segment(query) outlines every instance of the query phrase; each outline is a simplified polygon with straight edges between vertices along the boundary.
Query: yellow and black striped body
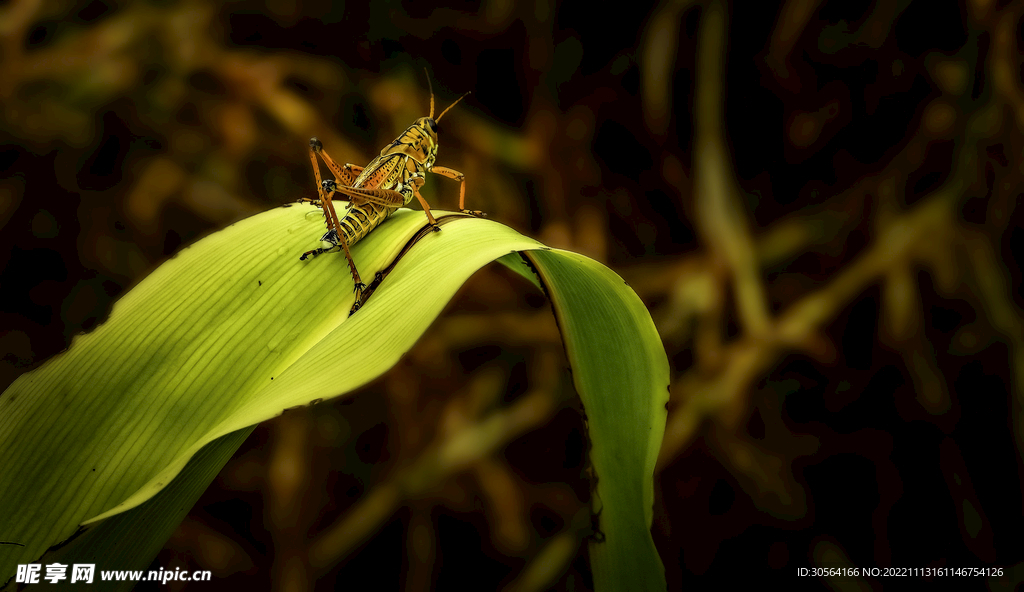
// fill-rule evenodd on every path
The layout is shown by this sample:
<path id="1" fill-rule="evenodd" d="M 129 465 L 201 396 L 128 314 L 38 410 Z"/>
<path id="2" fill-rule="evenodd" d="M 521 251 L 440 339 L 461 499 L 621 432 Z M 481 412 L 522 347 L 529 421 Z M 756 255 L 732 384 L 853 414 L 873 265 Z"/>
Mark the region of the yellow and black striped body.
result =
<path id="1" fill-rule="evenodd" d="M 365 237 L 375 228 L 398 209 L 373 203 L 359 205 L 350 204 L 339 221 L 339 228 L 350 246 Z M 323 240 L 331 242 L 326 236 Z"/>
<path id="2" fill-rule="evenodd" d="M 437 147 L 436 136 L 432 131 L 427 133 L 424 118 L 415 123 L 381 152 L 362 172 L 350 186 L 354 188 L 392 189 L 401 193 L 406 206 L 414 198 L 414 183 L 422 183 L 425 171 L 429 170 L 436 156 Z M 364 237 L 400 207 L 370 202 L 358 203 L 351 201 L 339 221 L 339 226 L 350 246 Z"/>

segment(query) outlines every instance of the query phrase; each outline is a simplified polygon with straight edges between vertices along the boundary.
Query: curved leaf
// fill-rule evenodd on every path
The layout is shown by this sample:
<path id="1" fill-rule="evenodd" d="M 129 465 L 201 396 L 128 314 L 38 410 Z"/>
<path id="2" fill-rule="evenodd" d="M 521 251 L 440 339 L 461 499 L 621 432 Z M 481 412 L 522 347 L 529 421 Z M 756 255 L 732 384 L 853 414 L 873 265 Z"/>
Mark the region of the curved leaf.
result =
<path id="1" fill-rule="evenodd" d="M 320 211 L 307 204 L 276 209 L 242 221 L 195 244 L 161 266 L 116 304 L 109 320 L 90 334 L 77 337 L 69 350 L 20 378 L 0 398 L 0 454 L 6 465 L 0 477 L 1 539 L 25 546 L 0 545 L 0 582 L 9 579 L 17 564 L 37 560 L 49 546 L 68 540 L 82 524 L 96 527 L 79 537 L 95 549 L 121 549 L 125 565 L 97 565 L 101 569 L 142 569 L 181 518 L 244 437 L 248 428 L 293 407 L 350 392 L 384 373 L 414 344 L 466 279 L 484 264 L 517 251 L 547 249 L 502 225 L 482 219 L 449 216 L 442 232 L 424 234 L 409 250 L 402 251 L 424 225 L 423 213 L 401 210 L 352 249 L 364 279 L 386 269 L 389 273 L 364 307 L 349 318 L 353 285 L 344 257 L 325 256 L 301 263 L 297 255 L 310 247 L 322 229 Z M 624 511 L 650 526 L 650 499 L 641 519 L 635 507 Z M 148 534 L 133 526 L 145 520 L 154 521 Z M 71 543 L 66 549 L 84 549 L 88 545 Z M 403 252 L 393 270 L 387 267 Z M 69 555 L 58 549 L 51 557 Z"/>

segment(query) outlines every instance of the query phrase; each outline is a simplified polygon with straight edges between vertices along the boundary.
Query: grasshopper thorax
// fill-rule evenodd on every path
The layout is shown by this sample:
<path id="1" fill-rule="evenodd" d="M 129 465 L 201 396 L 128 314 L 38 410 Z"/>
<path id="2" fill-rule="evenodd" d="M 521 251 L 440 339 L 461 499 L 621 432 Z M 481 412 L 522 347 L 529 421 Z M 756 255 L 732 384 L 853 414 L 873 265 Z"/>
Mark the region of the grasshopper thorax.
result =
<path id="1" fill-rule="evenodd" d="M 436 159 L 438 147 L 437 130 L 438 130 L 437 121 L 431 117 L 424 117 L 417 120 L 414 125 L 418 126 L 423 134 L 424 138 L 424 142 L 422 148 L 424 156 L 423 164 L 427 170 L 431 170 Z"/>

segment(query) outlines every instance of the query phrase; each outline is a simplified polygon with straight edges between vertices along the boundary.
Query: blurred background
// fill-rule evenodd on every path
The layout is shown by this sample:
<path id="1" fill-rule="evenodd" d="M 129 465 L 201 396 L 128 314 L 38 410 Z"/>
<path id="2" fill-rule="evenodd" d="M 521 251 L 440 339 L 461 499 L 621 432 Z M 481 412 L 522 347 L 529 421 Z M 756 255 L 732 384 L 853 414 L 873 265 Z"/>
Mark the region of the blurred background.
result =
<path id="1" fill-rule="evenodd" d="M 116 298 L 183 245 L 246 216 L 316 193 L 306 143 L 315 134 L 337 161 L 365 164 L 430 106 L 426 68 L 439 108 L 472 91 L 442 122 L 438 163 L 467 174 L 467 205 L 550 245 L 582 252 L 619 272 L 647 304 L 665 344 L 673 375 L 668 425 L 657 468 L 654 534 L 671 590 L 719 583 L 741 574 L 794 580 L 798 567 L 1004 567 L 1006 577 L 960 580 L 965 589 L 1011 590 L 1024 579 L 1022 484 L 1024 332 L 1021 295 L 1024 3 L 999 0 L 716 2 L 671 1 L 608 11 L 586 2 L 488 0 L 437 6 L 395 0 L 373 3 L 272 0 L 239 2 L 7 0 L 0 3 L 0 388 L 69 345 L 71 337 L 102 322 Z M 397 589 L 590 590 L 587 541 L 591 534 L 585 429 L 554 321 L 543 295 L 497 264 L 477 273 L 409 355 L 386 376 L 345 399 L 290 412 L 257 428 L 166 545 L 153 566 L 212 570 L 214 581 L 264 590 Z M 435 209 L 457 209 L 458 184 L 433 175 L 422 192 Z M 881 590 L 883 579 L 814 582 L 817 586 Z"/>

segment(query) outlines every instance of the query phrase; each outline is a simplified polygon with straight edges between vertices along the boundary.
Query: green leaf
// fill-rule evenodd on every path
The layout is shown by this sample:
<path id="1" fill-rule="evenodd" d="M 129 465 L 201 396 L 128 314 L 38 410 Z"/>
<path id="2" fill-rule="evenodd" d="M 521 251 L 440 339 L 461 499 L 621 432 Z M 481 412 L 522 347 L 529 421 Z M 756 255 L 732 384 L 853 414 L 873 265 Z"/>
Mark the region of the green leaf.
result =
<path id="1" fill-rule="evenodd" d="M 525 254 L 538 271 L 552 303 L 571 366 L 576 389 L 583 401 L 591 445 L 590 458 L 597 479 L 594 508 L 599 514 L 599 530 L 589 544 L 595 587 L 602 590 L 665 590 L 664 568 L 649 532 L 653 517 L 654 469 L 666 425 L 670 382 L 668 362 L 660 338 L 645 306 L 619 276 L 597 262 L 580 255 L 563 251 L 530 251 Z"/>
<path id="2" fill-rule="evenodd" d="M 21 545 L 0 545 L 0 583 L 14 575 L 16 564 L 37 561 L 51 545 L 62 545 L 42 559 L 66 563 L 90 556 L 99 569 L 144 569 L 183 516 L 254 425 L 293 407 L 349 393 L 384 373 L 410 349 L 468 277 L 495 258 L 514 266 L 510 253 L 531 251 L 561 321 L 570 355 L 595 438 L 627 438 L 631 470 L 619 476 L 594 439 L 594 466 L 600 478 L 601 524 L 613 550 L 640 531 L 647 544 L 615 552 L 648 555 L 647 559 L 622 563 L 646 568 L 658 562 L 649 536 L 653 465 L 664 423 L 664 394 L 645 385 L 628 387 L 630 416 L 646 417 L 651 426 L 630 420 L 630 427 L 642 429 L 642 439 L 613 428 L 605 413 L 622 414 L 623 402 L 607 404 L 607 384 L 630 385 L 653 377 L 624 374 L 590 393 L 591 356 L 609 317 L 643 343 L 631 348 L 628 337 L 611 346 L 652 355 L 649 366 L 668 366 L 646 309 L 612 272 L 578 255 L 554 251 L 497 223 L 457 215 L 444 218 L 443 232 L 424 232 L 423 213 L 401 210 L 352 249 L 365 280 L 387 270 L 386 277 L 363 308 L 349 318 L 354 289 L 344 257 L 328 255 L 300 263 L 297 255 L 314 246 L 324 224 L 319 209 L 299 204 L 259 214 L 201 240 L 162 265 L 116 304 L 109 320 L 89 334 L 77 337 L 69 350 L 17 380 L 0 397 L 0 509 L 0 540 Z M 577 291 L 585 285 L 584 296 L 603 303 L 599 318 L 580 316 Z M 607 486 L 636 479 L 621 491 Z M 625 298 L 629 305 L 616 305 L 614 297 Z M 629 319 L 642 325 L 628 330 Z"/>

